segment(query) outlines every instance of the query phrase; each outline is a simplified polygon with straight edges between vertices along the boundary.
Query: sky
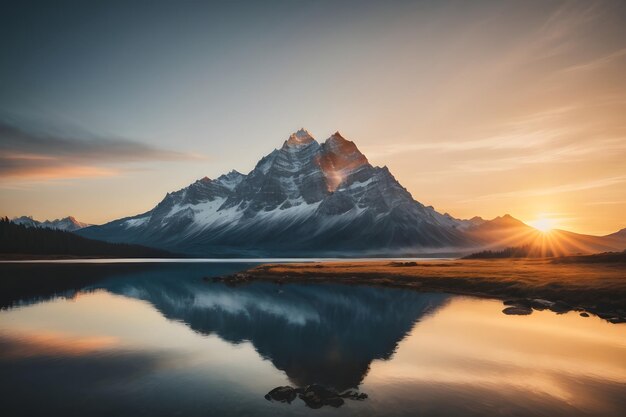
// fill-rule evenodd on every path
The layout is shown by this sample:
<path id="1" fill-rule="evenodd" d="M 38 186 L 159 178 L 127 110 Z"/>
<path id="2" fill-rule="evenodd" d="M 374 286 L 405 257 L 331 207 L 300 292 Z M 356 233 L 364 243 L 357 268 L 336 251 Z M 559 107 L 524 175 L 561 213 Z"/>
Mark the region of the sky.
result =
<path id="1" fill-rule="evenodd" d="M 16 2 L 4 5 L 0 18 L 0 214 L 10 216 L 31 215 L 40 220 L 72 215 L 84 222 L 99 223 L 148 211 L 167 194 L 205 176 L 213 178 L 234 168 L 244 173 L 302 126 L 321 142 L 337 130 L 354 142 L 373 164 L 387 167 L 416 200 L 459 218 L 478 216 L 489 218 L 508 213 L 526 222 L 547 219 L 556 227 L 583 233 L 608 234 L 626 226 L 626 1 L 396 1 L 267 1 L 261 2 L 68 2 Z"/>

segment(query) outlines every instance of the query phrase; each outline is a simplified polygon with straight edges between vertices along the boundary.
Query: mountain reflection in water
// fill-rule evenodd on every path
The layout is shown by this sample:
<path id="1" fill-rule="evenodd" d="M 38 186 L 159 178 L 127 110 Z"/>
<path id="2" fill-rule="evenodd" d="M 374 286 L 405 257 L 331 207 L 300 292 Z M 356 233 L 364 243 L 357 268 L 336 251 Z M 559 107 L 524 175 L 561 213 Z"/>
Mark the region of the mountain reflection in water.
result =
<path id="1" fill-rule="evenodd" d="M 518 317 L 501 315 L 502 302 L 394 289 L 357 286 L 255 283 L 234 287 L 202 280 L 207 276 L 228 274 L 251 266 L 242 264 L 186 264 L 0 265 L 0 387 L 4 415 L 172 416 L 306 415 L 315 414 L 431 416 L 483 415 L 621 416 L 626 404 L 626 327 L 571 313 L 559 315 L 546 311 Z M 276 386 L 302 386 L 315 383 L 337 390 L 357 387 L 370 396 L 366 401 L 350 401 L 340 408 L 308 409 L 301 400 L 285 404 L 266 401 L 263 396 Z"/>
<path id="2" fill-rule="evenodd" d="M 339 390 L 357 387 L 367 372 L 371 362 L 376 359 L 388 359 L 394 352 L 398 343 L 411 329 L 415 322 L 444 303 L 448 297 L 441 294 L 427 294 L 389 289 L 336 285 L 282 285 L 261 283 L 232 287 L 219 283 L 211 283 L 195 280 L 182 283 L 171 276 L 161 277 L 149 276 L 121 281 L 107 282 L 97 286 L 113 293 L 148 301 L 168 319 L 183 322 L 196 332 L 207 335 L 215 333 L 222 339 L 232 343 L 250 341 L 259 354 L 271 361 L 275 367 L 285 372 L 293 384 L 300 386 L 317 383 Z"/>

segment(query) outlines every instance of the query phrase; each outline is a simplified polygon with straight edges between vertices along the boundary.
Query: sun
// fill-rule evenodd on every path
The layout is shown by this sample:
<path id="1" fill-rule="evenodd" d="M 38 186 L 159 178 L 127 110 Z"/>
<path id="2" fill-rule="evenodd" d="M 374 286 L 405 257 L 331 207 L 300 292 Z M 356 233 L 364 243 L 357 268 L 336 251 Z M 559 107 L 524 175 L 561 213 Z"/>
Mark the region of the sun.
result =
<path id="1" fill-rule="evenodd" d="M 540 231 L 543 233 L 546 233 L 553 229 L 554 223 L 555 222 L 551 219 L 546 217 L 541 217 L 533 221 L 529 222 L 531 226 Z"/>

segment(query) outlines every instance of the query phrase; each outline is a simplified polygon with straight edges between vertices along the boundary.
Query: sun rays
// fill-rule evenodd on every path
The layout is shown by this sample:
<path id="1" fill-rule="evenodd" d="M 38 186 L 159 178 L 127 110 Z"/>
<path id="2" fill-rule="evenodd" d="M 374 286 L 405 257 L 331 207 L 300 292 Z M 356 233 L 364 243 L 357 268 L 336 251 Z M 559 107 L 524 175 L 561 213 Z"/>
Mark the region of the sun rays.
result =
<path id="1" fill-rule="evenodd" d="M 556 219 L 547 215 L 541 215 L 535 220 L 528 222 L 531 227 L 524 225 L 516 225 L 489 233 L 488 239 L 495 243 L 486 249 L 499 249 L 509 247 L 527 247 L 529 257 L 550 257 L 597 252 L 601 243 L 596 236 L 586 236 L 558 229 L 558 223 Z"/>
<path id="2" fill-rule="evenodd" d="M 547 233 L 551 231 L 554 227 L 555 223 L 553 219 L 546 217 L 541 217 L 533 221 L 529 222 L 531 226 L 543 233 Z"/>

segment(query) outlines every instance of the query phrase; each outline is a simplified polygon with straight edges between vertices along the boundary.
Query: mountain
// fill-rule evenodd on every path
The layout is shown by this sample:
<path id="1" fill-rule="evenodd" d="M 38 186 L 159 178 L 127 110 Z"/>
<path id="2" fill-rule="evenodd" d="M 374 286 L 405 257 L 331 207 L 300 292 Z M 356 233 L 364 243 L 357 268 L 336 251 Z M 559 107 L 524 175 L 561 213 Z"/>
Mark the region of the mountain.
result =
<path id="1" fill-rule="evenodd" d="M 215 179 L 203 178 L 180 190 L 170 193 L 150 211 L 97 226 L 88 227 L 77 231 L 81 236 L 113 242 L 136 243 L 197 256 L 242 256 L 251 257 L 278 256 L 407 256 L 429 253 L 465 253 L 481 248 L 514 246 L 506 240 L 528 236 L 540 237 L 539 232 L 508 215 L 491 220 L 475 217 L 468 220 L 457 219 L 447 213 L 441 214 L 432 207 L 419 202 L 396 180 L 387 167 L 372 166 L 354 143 L 337 132 L 320 144 L 306 130 L 301 129 L 288 137 L 281 146 L 259 160 L 254 169 L 248 175 L 233 171 Z"/>
<path id="2" fill-rule="evenodd" d="M 23 225 L 29 227 L 39 227 L 67 231 L 75 231 L 92 225 L 77 221 L 72 215 L 61 219 L 50 220 L 46 220 L 42 222 L 34 220 L 32 216 L 22 216 L 11 219 L 11 221 L 16 224 Z"/>
<path id="3" fill-rule="evenodd" d="M 157 269 L 126 273 L 123 280 L 118 276 L 92 284 L 86 289 L 101 290 L 150 303 L 167 319 L 187 326 L 198 334 L 215 335 L 230 343 L 249 342 L 259 354 L 277 368 L 285 372 L 291 383 L 300 386 L 316 383 L 342 390 L 356 387 L 361 384 L 373 360 L 387 360 L 394 354 L 400 342 L 418 322 L 447 304 L 449 297 L 443 294 L 430 294 L 387 288 L 322 284 L 313 285 L 295 284 L 280 287 L 280 292 L 275 284 L 259 283 L 236 287 L 203 281 L 193 277 L 202 272 L 190 268 L 182 269 L 180 265 L 162 265 Z"/>
<path id="4" fill-rule="evenodd" d="M 393 254 L 405 251 L 438 251 L 476 245 L 462 230 L 467 224 L 448 215 L 443 215 L 413 199 L 411 195 L 394 177 L 386 167 L 372 166 L 356 145 L 337 132 L 320 144 L 307 131 L 302 129 L 289 136 L 282 146 L 260 159 L 254 169 L 246 175 L 232 171 L 213 180 L 205 177 L 182 189 L 166 195 L 162 201 L 146 213 L 83 229 L 79 233 L 83 236 L 115 242 L 138 243 L 201 256 L 269 256 L 356 254 Z"/>

